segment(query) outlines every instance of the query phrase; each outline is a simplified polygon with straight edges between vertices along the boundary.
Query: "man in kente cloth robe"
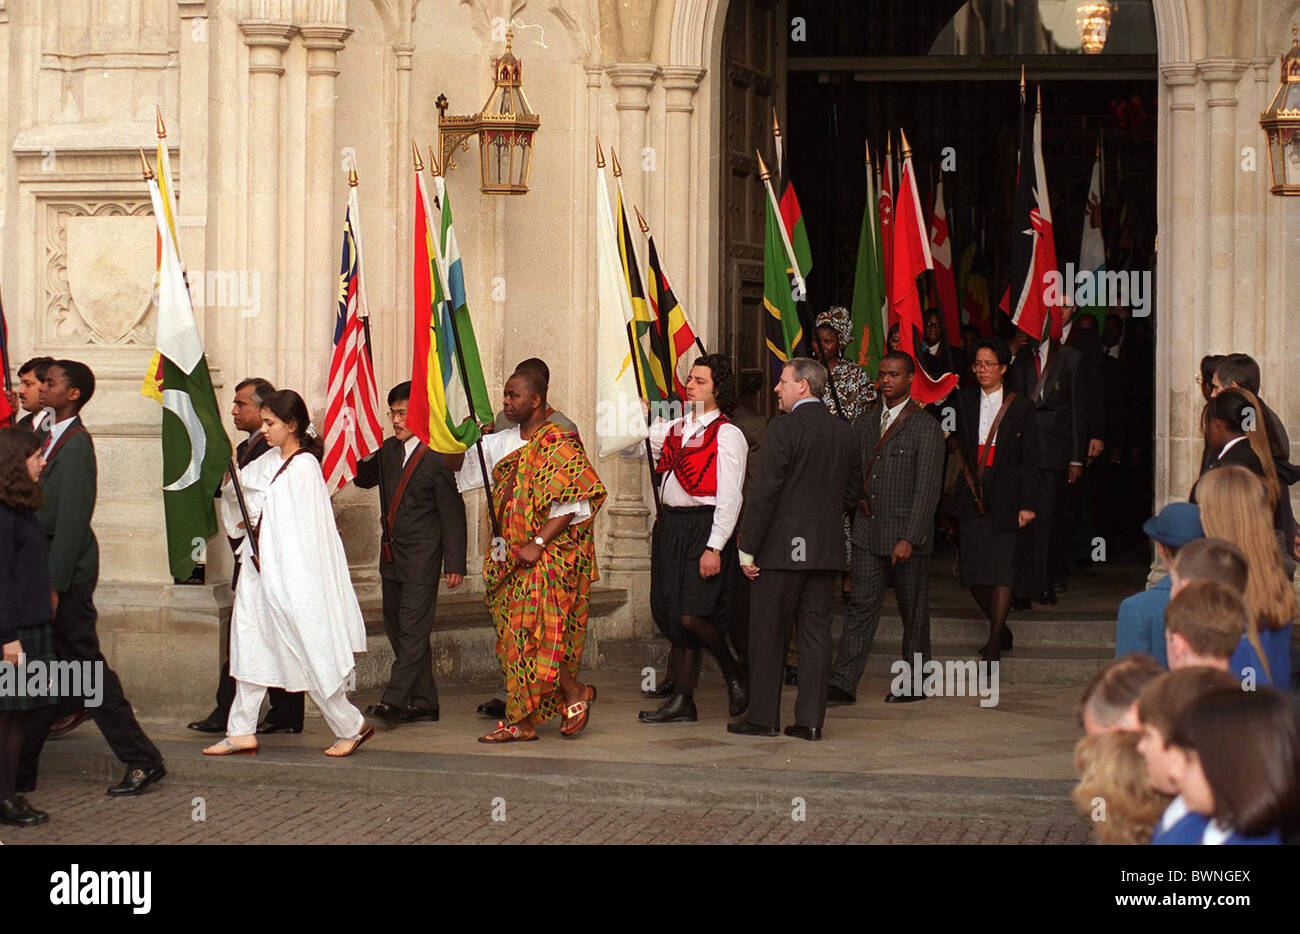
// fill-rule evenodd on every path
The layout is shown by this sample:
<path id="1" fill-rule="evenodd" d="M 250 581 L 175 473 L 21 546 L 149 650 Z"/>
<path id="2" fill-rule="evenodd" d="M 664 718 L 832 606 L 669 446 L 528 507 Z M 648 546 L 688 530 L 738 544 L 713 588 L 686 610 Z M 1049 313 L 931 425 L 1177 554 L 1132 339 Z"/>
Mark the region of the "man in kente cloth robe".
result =
<path id="1" fill-rule="evenodd" d="M 502 540 L 491 542 L 483 562 L 486 599 L 497 633 L 496 651 L 507 684 L 506 717 L 479 742 L 500 743 L 537 740 L 536 726 L 562 715 L 561 735 L 573 739 L 586 728 L 597 690 L 576 680 L 585 642 L 591 582 L 598 579 L 591 521 L 608 494 L 587 458 L 578 435 L 547 421 L 546 384 L 533 372 L 517 372 L 504 385 L 504 412 L 513 427 L 483 436 L 481 448 L 492 478 L 492 496 Z M 457 472 L 457 486 L 462 492 L 483 486 L 477 451 L 467 450 Z"/>

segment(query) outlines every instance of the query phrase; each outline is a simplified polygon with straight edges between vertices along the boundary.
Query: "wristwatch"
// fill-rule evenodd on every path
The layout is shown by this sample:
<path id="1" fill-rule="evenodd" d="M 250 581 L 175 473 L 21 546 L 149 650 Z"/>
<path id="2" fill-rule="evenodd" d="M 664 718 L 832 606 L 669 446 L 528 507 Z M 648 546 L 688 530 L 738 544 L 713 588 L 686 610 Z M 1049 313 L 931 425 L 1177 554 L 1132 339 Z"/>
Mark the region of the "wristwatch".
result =
<path id="1" fill-rule="evenodd" d="M 721 549 L 710 547 L 705 550 L 715 555 L 720 557 L 721 553 Z"/>
<path id="2" fill-rule="evenodd" d="M 540 536 L 536 536 L 533 540 L 534 544 L 541 548 L 545 548 L 547 543 L 544 538 Z"/>

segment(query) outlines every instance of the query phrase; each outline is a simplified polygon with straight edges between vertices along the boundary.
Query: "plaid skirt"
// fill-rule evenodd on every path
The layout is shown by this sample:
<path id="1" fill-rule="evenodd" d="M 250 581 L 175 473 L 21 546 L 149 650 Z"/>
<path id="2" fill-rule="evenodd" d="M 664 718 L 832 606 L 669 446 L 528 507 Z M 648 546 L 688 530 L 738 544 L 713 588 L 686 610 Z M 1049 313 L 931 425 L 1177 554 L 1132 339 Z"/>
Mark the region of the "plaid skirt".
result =
<path id="1" fill-rule="evenodd" d="M 24 666 L 15 673 L 11 666 L 1 664 L 5 670 L 0 670 L 0 711 L 6 712 L 35 710 L 56 703 L 57 699 L 49 696 L 48 678 L 51 664 L 56 660 L 53 629 L 49 622 L 33 626 L 20 627 L 18 633 L 24 656 Z M 40 663 L 45 681 L 43 694 L 32 696 L 28 694 L 35 674 L 33 666 L 36 661 Z"/>

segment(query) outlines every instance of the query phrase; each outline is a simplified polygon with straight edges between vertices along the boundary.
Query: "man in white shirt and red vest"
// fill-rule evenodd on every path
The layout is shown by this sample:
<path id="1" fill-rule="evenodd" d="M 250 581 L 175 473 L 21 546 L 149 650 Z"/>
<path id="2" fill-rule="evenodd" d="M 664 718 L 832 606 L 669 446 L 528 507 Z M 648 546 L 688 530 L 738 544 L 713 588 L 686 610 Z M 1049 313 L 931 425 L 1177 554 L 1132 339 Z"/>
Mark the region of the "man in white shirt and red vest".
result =
<path id="1" fill-rule="evenodd" d="M 652 540 L 651 609 L 657 625 L 672 644 L 668 674 L 674 691 L 657 710 L 640 712 L 640 722 L 663 723 L 698 719 L 693 694 L 698 676 L 702 647 L 719 663 L 727 687 L 730 717 L 741 716 L 748 706 L 747 685 L 741 666 L 727 645 L 732 581 L 737 558 L 734 536 L 741 505 L 748 449 L 743 432 L 728 418 L 736 403 L 736 382 L 730 358 L 716 353 L 697 358 L 685 384 L 685 416 L 654 423 L 649 430 L 661 505 Z"/>

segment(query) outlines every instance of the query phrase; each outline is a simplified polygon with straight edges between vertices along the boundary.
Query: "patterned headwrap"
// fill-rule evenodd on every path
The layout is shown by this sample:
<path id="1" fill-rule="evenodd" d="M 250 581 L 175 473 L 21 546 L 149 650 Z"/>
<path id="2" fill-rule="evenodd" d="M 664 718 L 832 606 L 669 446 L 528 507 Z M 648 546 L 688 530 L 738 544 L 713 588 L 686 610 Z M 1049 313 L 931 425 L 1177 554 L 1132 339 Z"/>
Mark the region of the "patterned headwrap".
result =
<path id="1" fill-rule="evenodd" d="M 825 326 L 835 331 L 838 337 L 838 343 L 841 350 L 852 341 L 852 325 L 850 313 L 847 309 L 841 306 L 833 306 L 817 316 L 815 324 L 818 328 Z"/>

